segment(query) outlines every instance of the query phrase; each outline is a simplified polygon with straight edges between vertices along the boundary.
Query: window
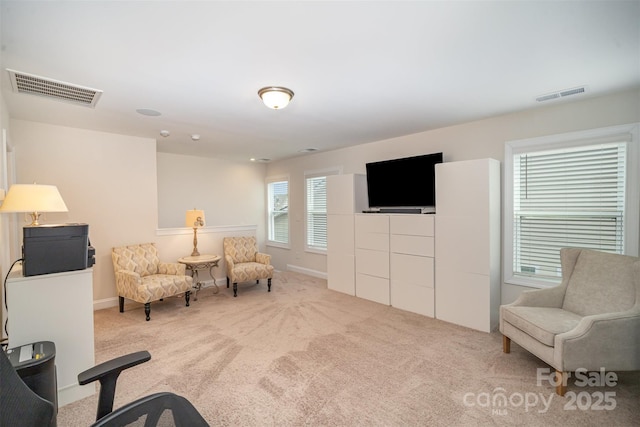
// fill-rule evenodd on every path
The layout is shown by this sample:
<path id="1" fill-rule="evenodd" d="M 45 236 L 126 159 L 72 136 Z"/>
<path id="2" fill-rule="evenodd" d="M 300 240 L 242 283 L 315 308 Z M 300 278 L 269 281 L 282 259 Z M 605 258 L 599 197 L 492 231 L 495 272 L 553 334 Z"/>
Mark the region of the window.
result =
<path id="1" fill-rule="evenodd" d="M 306 227 L 306 239 L 305 246 L 307 250 L 326 252 L 327 246 L 327 196 L 326 191 L 327 187 L 326 183 L 328 175 L 333 175 L 340 172 L 337 170 L 324 170 L 326 171 L 305 172 L 305 205 Z"/>
<path id="2" fill-rule="evenodd" d="M 306 248 L 313 249 L 326 250 L 327 244 L 327 222 L 326 199 L 326 176 L 317 176 L 315 177 L 306 177 Z"/>
<path id="3" fill-rule="evenodd" d="M 287 178 L 282 179 L 275 179 L 267 180 L 268 210 L 268 243 L 280 246 L 288 247 L 289 241 L 289 183 Z"/>
<path id="4" fill-rule="evenodd" d="M 638 134 L 637 125 L 601 129 L 507 143 L 505 155 L 505 282 L 534 286 L 548 286 L 559 282 L 561 275 L 559 252 L 562 247 L 579 247 L 616 253 L 637 255 L 638 249 Z"/>

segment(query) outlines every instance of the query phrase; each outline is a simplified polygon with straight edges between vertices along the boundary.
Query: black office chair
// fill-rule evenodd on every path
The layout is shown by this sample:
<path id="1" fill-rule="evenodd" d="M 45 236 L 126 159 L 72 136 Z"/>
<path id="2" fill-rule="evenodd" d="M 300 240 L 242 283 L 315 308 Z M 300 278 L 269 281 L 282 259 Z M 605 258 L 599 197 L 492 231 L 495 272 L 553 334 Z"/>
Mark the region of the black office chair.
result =
<path id="1" fill-rule="evenodd" d="M 123 426 L 144 421 L 144 427 L 158 426 L 161 421 L 165 425 L 172 425 L 178 427 L 208 427 L 209 425 L 188 400 L 172 393 L 164 392 L 144 397 L 112 411 L 117 378 L 123 370 L 150 360 L 151 356 L 147 351 L 141 351 L 116 358 L 98 365 L 78 375 L 79 385 L 85 385 L 97 380 L 101 383 L 96 421 L 92 426 L 108 427 Z M 0 426 L 42 427 L 47 426 L 55 427 L 56 408 L 53 403 L 43 399 L 32 391 L 18 375 L 4 352 L 0 351 L 1 374 L 0 379 Z"/>
<path id="2" fill-rule="evenodd" d="M 0 349 L 0 426 L 45 426 L 56 427 L 56 415 L 57 409 L 53 403 L 41 397 L 30 389 L 22 380 L 14 368 L 4 351 Z"/>

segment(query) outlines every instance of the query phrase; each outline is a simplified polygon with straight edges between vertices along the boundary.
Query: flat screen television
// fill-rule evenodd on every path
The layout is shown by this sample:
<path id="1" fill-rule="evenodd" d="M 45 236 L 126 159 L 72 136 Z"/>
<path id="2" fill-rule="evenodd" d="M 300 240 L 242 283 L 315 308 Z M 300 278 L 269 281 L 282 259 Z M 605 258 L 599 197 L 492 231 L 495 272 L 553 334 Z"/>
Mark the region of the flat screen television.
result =
<path id="1" fill-rule="evenodd" d="M 444 162 L 442 152 L 368 163 L 366 165 L 367 189 L 370 209 L 378 209 L 383 212 L 418 211 L 422 208 L 427 208 L 426 211 L 435 211 L 435 164 Z"/>

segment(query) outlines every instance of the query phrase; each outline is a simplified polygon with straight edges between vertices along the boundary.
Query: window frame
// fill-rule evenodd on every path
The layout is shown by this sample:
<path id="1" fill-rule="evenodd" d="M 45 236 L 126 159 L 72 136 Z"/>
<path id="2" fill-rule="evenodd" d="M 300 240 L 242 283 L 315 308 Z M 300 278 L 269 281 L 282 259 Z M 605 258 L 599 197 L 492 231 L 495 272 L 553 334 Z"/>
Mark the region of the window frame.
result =
<path id="1" fill-rule="evenodd" d="M 514 251 L 514 155 L 519 154 L 600 144 L 622 138 L 628 141 L 627 146 L 626 182 L 624 219 L 625 223 L 624 234 L 624 251 L 626 255 L 638 256 L 640 241 L 640 186 L 638 169 L 640 165 L 639 133 L 640 123 L 633 123 L 624 125 L 607 127 L 525 139 L 509 141 L 505 143 L 504 171 L 503 224 L 503 282 L 508 284 L 538 288 L 552 287 L 558 284 L 560 279 L 556 280 L 516 276 L 513 271 Z"/>
<path id="2" fill-rule="evenodd" d="M 289 175 L 282 175 L 278 176 L 267 177 L 265 180 L 266 188 L 266 222 L 267 220 L 266 229 L 266 245 L 268 246 L 289 249 L 291 244 L 291 188 L 291 184 Z M 272 230 L 271 213 L 271 185 L 279 182 L 287 182 L 287 196 L 288 200 L 287 215 L 287 241 L 286 243 L 274 240 L 271 239 Z"/>
<path id="3" fill-rule="evenodd" d="M 337 175 L 341 173 L 341 168 L 327 168 L 327 169 L 304 171 L 304 213 L 305 217 L 304 230 L 305 230 L 304 237 L 304 248 L 305 252 L 324 254 L 327 254 L 327 247 L 313 246 L 309 246 L 309 210 L 307 184 L 308 186 L 308 179 L 323 177 L 325 177 L 332 175 Z M 325 188 L 325 203 L 327 198 L 326 189 L 326 185 Z M 326 205 L 325 206 L 325 216 L 327 216 Z M 325 233 L 327 233 L 327 229 L 325 227 Z"/>

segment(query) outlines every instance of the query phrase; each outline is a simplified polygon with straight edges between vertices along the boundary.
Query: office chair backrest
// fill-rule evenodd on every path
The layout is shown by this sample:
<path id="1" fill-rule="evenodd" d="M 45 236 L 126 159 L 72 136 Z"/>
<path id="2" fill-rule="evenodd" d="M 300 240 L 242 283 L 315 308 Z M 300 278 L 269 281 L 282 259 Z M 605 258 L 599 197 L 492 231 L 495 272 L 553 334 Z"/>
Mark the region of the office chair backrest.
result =
<path id="1" fill-rule="evenodd" d="M 11 363 L 4 351 L 0 350 L 0 426 L 14 426 L 29 427 L 56 426 L 56 414 L 54 403 L 42 398 L 32 391 L 22 380 Z"/>

